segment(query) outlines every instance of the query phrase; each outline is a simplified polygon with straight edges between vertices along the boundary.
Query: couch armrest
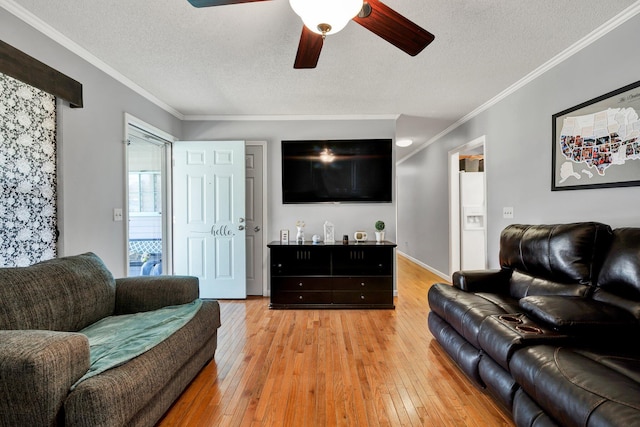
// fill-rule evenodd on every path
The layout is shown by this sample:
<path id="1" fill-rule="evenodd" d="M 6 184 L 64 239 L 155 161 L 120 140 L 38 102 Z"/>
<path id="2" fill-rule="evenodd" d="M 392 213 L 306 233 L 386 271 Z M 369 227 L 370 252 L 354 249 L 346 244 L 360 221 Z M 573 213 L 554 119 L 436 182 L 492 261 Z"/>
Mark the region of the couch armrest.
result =
<path id="1" fill-rule="evenodd" d="M 28 426 L 59 424 L 62 406 L 71 386 L 88 371 L 90 362 L 89 344 L 87 337 L 79 333 L 32 330 L 0 330 L 0 411 L 3 425 Z"/>
<path id="2" fill-rule="evenodd" d="M 197 277 L 189 276 L 140 276 L 116 279 L 116 295 L 115 314 L 128 314 L 155 310 L 163 307 L 190 303 L 199 297 L 199 281 Z"/>
<path id="3" fill-rule="evenodd" d="M 452 285 L 466 292 L 490 292 L 504 294 L 509 294 L 509 279 L 512 271 L 501 269 L 487 270 L 459 271 L 453 273 L 452 280 Z"/>

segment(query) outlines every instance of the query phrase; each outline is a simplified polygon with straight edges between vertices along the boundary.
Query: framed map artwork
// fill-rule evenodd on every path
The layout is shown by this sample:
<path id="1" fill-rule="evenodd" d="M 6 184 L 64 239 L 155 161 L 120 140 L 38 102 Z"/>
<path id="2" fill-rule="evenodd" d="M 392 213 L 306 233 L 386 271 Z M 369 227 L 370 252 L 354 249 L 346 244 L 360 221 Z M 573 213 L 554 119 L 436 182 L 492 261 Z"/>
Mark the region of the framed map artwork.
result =
<path id="1" fill-rule="evenodd" d="M 553 115 L 552 120 L 553 135 L 552 148 L 552 191 L 629 186 L 640 186 L 640 81 L 639 81 L 576 106 Z"/>

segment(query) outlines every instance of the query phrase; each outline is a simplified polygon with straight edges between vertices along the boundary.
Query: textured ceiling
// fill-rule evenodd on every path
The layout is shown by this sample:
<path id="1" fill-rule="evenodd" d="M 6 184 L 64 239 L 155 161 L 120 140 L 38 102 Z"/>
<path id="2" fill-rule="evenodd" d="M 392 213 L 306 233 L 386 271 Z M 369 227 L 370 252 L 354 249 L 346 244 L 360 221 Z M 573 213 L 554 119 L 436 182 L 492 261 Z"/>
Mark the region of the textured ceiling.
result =
<path id="1" fill-rule="evenodd" d="M 487 101 L 631 5 L 636 0 L 534 0 L 385 0 L 386 4 L 434 34 L 436 40 L 416 57 L 409 56 L 354 22 L 349 23 L 343 31 L 326 39 L 316 70 L 293 70 L 293 64 L 302 25 L 286 0 L 278 0 L 196 9 L 184 0 L 14 0 L 22 7 L 179 113 L 186 116 L 345 115 L 403 115 L 427 119 L 439 132 Z"/>

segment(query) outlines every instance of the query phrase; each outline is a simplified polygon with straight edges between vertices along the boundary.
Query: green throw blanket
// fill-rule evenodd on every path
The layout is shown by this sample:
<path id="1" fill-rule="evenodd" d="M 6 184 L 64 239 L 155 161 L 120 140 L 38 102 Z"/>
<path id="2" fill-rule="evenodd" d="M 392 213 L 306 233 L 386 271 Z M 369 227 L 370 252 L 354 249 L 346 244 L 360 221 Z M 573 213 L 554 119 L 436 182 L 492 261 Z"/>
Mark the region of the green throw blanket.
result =
<path id="1" fill-rule="evenodd" d="M 72 390 L 81 382 L 109 369 L 119 366 L 147 351 L 167 338 L 174 332 L 189 322 L 200 308 L 203 300 L 197 299 L 191 303 L 176 306 L 172 306 L 152 311 L 132 314 L 107 317 L 80 331 L 88 337 L 90 346 L 90 367 L 87 373 L 72 386 Z"/>

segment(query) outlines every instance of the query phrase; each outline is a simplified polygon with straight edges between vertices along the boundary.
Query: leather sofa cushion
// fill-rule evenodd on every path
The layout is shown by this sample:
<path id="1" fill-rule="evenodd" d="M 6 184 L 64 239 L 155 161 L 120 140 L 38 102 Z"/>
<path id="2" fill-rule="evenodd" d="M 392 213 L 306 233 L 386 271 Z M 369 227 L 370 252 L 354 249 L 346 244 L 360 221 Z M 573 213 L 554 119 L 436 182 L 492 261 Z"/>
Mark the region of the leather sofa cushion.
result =
<path id="1" fill-rule="evenodd" d="M 640 425 L 640 386 L 638 374 L 640 370 L 640 359 L 622 354 L 601 354 L 570 348 L 543 345 L 523 348 L 514 354 L 509 366 L 512 375 L 526 393 L 548 414 L 562 426 L 625 426 Z"/>
<path id="2" fill-rule="evenodd" d="M 475 347 L 479 349 L 478 334 L 482 321 L 490 315 L 512 313 L 519 310 L 517 301 L 511 297 L 488 293 L 469 293 L 445 284 L 435 284 L 429 289 L 428 298 L 430 309 L 444 320 Z"/>
<path id="3" fill-rule="evenodd" d="M 640 228 L 620 228 L 613 231 L 613 240 L 609 249 L 609 253 L 604 262 L 597 281 L 598 287 L 605 291 L 611 292 L 624 297 L 638 301 L 640 300 Z"/>
<path id="4" fill-rule="evenodd" d="M 555 295 L 578 296 L 584 296 L 590 293 L 590 286 L 576 283 L 572 284 L 568 284 L 558 283 L 554 281 L 536 277 L 527 274 L 516 270 L 513 273 L 510 279 L 510 285 L 509 289 L 512 297 L 518 299 L 531 295 Z"/>
<path id="5" fill-rule="evenodd" d="M 500 267 L 508 269 L 519 270 L 533 276 L 553 280 L 558 283 L 575 283 L 590 284 L 596 280 L 592 277 L 601 265 L 605 250 L 608 248 L 612 233 L 609 225 L 593 222 L 552 225 L 510 225 L 502 231 L 500 239 Z"/>
<path id="6" fill-rule="evenodd" d="M 428 326 L 431 333 L 446 352 L 464 373 L 480 387 L 485 387 L 479 373 L 479 363 L 482 357 L 482 351 L 472 345 L 452 328 L 449 324 L 432 311 L 428 316 Z"/>
<path id="7" fill-rule="evenodd" d="M 597 280 L 597 286 L 592 299 L 617 306 L 627 311 L 640 321 L 640 244 L 640 228 L 620 228 L 614 230 L 612 243 Z"/>
<path id="8" fill-rule="evenodd" d="M 524 427 L 559 427 L 557 423 L 556 423 L 521 389 L 516 391 L 513 402 L 513 411 L 512 409 L 513 418 L 517 426 Z"/>
<path id="9" fill-rule="evenodd" d="M 604 303 L 587 298 L 558 296 L 530 296 L 521 299 L 519 303 L 523 310 L 533 318 L 545 323 L 558 331 L 575 334 L 615 334 L 628 333 L 637 329 L 638 323 L 634 317 L 626 311 L 613 305 Z"/>

